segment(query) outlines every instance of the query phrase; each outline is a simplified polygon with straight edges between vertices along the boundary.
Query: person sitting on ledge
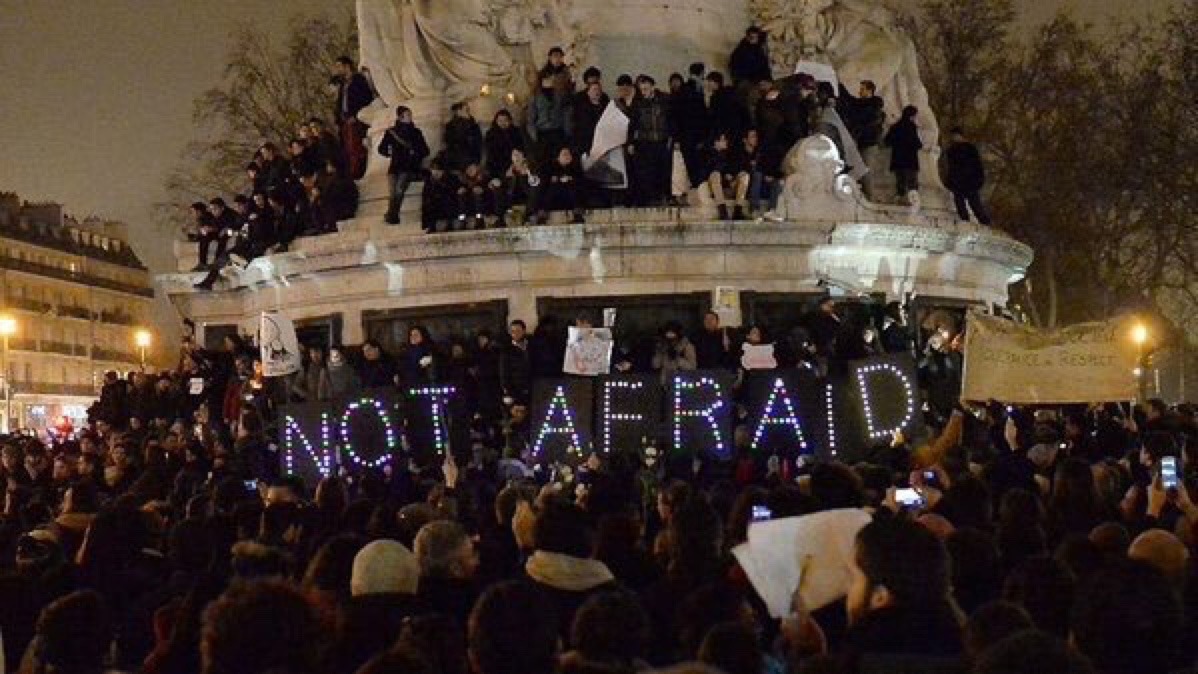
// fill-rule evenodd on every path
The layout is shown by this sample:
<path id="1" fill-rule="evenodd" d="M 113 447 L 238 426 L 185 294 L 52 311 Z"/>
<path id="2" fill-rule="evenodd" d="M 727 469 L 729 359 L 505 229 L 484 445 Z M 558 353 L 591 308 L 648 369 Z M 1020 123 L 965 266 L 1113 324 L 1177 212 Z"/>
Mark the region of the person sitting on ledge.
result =
<path id="1" fill-rule="evenodd" d="M 495 115 L 491 125 L 484 136 L 485 154 L 485 162 L 484 166 L 486 173 L 494 179 L 504 176 L 510 166 L 513 150 L 524 150 L 526 146 L 524 136 L 520 128 L 514 125 L 511 113 L 505 109 L 501 109 Z"/>
<path id="2" fill-rule="evenodd" d="M 492 193 L 488 189 L 488 179 L 478 163 L 470 163 L 463 171 L 456 194 L 457 200 L 457 221 L 455 229 L 459 230 L 474 229 L 486 229 L 486 219 L 494 215 L 494 202 Z"/>
<path id="3" fill-rule="evenodd" d="M 720 220 L 741 220 L 745 218 L 744 206 L 750 183 L 750 176 L 741 153 L 731 147 L 728 133 L 722 131 L 716 135 L 707 157 L 706 166 L 707 181 L 718 209 Z M 733 193 L 734 211 L 730 216 L 727 200 L 728 193 Z"/>
<path id="4" fill-rule="evenodd" d="M 544 203 L 547 210 L 572 211 L 574 224 L 583 224 L 584 220 L 582 212 L 582 192 L 583 188 L 581 167 L 569 147 L 563 147 L 558 151 L 556 159 L 546 171 L 547 175 Z M 538 224 L 545 224 L 547 217 L 543 209 L 538 216 Z"/>
<path id="5" fill-rule="evenodd" d="M 441 231 L 448 226 L 442 224 L 451 220 L 456 214 L 456 202 L 459 179 L 451 172 L 446 170 L 444 160 L 438 156 L 430 164 L 429 176 L 424 185 L 422 200 L 422 227 L 426 233 Z"/>
<path id="6" fill-rule="evenodd" d="M 236 217 L 232 210 L 228 208 L 223 198 L 215 197 L 208 202 L 208 218 L 199 220 L 199 262 L 194 270 L 199 271 L 217 264 L 224 257 L 230 236 L 236 228 Z M 211 246 L 215 242 L 217 246 L 210 259 L 209 254 Z"/>
<path id="7" fill-rule="evenodd" d="M 326 160 L 324 171 L 317 178 L 317 183 L 326 204 L 336 221 L 342 221 L 351 219 L 355 216 L 360 196 L 356 183 L 351 179 L 339 171 L 334 160 Z"/>
<path id="8" fill-rule="evenodd" d="M 509 220 L 517 217 L 516 208 L 520 207 L 517 224 L 522 224 L 527 220 L 529 215 L 536 212 L 541 182 L 539 178 L 534 172 L 523 150 L 513 148 L 508 168 L 502 177 L 493 177 L 490 183 L 493 192 L 498 216 L 497 227 L 505 227 Z"/>

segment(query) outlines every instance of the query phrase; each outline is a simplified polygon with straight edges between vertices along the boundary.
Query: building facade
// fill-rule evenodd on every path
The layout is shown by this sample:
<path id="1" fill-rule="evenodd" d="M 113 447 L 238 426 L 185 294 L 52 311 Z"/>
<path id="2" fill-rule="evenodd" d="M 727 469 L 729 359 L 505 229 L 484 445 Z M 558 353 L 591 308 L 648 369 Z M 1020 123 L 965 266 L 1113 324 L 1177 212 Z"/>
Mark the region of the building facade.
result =
<path id="1" fill-rule="evenodd" d="M 154 294 L 149 273 L 127 242 L 127 224 L 93 218 L 78 220 L 65 214 L 62 204 L 22 202 L 16 194 L 0 193 L 0 303 L 3 313 L 15 321 L 15 331 L 7 340 L 5 380 L 11 402 L 7 406 L 0 402 L 5 427 L 38 429 L 61 423 L 65 416 L 76 426 L 86 417 L 86 408 L 96 399 L 105 371 L 127 372 L 138 368 L 142 360 L 134 334 L 149 318 Z"/>

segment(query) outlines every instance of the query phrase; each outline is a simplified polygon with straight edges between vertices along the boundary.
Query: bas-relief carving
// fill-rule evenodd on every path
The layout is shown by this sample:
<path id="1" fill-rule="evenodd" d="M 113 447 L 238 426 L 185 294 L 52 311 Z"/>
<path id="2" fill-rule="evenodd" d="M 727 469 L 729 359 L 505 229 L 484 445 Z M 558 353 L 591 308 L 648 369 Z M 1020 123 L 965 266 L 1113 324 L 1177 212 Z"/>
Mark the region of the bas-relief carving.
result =
<path id="1" fill-rule="evenodd" d="M 549 47 L 560 46 L 567 50 L 569 61 L 581 60 L 582 44 L 571 0 L 357 0 L 357 13 L 362 64 L 369 69 L 380 99 L 365 116 L 372 126 L 391 126 L 395 106 L 403 104 L 413 108 L 418 123 L 431 127 L 432 133 L 444 121 L 449 104 L 459 101 L 473 101 L 490 97 L 495 108 L 525 101 Z M 478 110 L 480 120 L 494 110 Z"/>

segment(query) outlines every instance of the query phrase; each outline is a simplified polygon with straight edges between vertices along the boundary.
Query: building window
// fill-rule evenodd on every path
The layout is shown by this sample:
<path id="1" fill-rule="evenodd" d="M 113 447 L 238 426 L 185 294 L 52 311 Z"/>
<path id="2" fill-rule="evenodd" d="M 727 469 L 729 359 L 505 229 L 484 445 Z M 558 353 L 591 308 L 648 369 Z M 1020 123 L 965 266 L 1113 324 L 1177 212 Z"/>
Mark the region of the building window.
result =
<path id="1" fill-rule="evenodd" d="M 32 383 L 34 381 L 33 376 L 33 368 L 32 363 L 25 363 L 24 368 L 24 381 L 28 383 Z"/>

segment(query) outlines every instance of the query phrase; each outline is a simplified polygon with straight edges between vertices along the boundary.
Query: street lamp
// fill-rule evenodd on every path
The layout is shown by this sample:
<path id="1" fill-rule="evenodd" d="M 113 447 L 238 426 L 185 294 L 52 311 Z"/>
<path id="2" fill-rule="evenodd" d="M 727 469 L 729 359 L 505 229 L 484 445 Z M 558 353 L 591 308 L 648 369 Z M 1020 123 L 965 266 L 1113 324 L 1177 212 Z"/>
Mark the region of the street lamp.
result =
<path id="1" fill-rule="evenodd" d="M 1144 398 L 1143 373 L 1143 354 L 1144 346 L 1148 339 L 1149 333 L 1147 326 L 1142 323 L 1138 323 L 1133 326 L 1131 333 L 1132 341 L 1137 345 L 1137 353 L 1136 366 L 1134 370 L 1134 374 L 1137 380 L 1137 394 L 1140 398 Z"/>
<path id="2" fill-rule="evenodd" d="M 1138 345 L 1141 349 L 1148 339 L 1148 328 L 1143 324 L 1136 324 L 1132 330 L 1132 340 Z"/>
<path id="3" fill-rule="evenodd" d="M 134 337 L 135 345 L 139 348 L 140 356 L 141 371 L 144 372 L 146 363 L 146 354 L 147 348 L 152 344 L 152 335 L 148 330 L 140 329 L 135 332 Z"/>
<path id="4" fill-rule="evenodd" d="M 0 365 L 0 370 L 3 374 L 4 413 L 4 432 L 11 432 L 11 418 L 12 414 L 11 399 L 11 386 L 8 361 L 9 341 L 10 337 L 16 334 L 18 327 L 17 319 L 9 315 L 0 315 Z"/>

